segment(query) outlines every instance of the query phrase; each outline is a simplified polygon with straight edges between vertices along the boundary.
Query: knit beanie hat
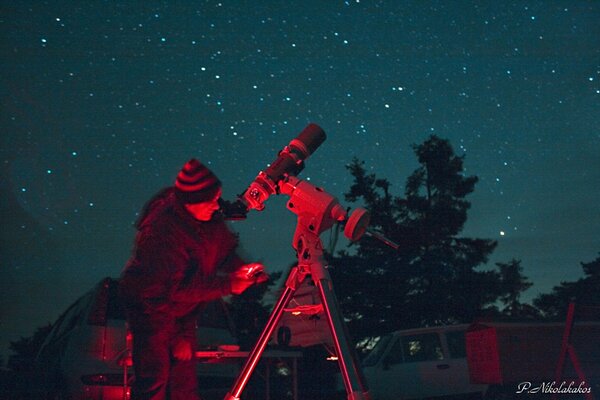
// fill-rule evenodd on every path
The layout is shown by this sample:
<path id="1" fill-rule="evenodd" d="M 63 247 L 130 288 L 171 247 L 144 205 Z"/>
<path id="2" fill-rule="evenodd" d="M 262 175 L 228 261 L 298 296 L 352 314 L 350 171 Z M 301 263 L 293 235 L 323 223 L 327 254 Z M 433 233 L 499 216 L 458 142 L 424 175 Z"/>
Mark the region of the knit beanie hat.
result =
<path id="1" fill-rule="evenodd" d="M 175 192 L 178 198 L 184 203 L 199 203 L 213 199 L 221 186 L 221 183 L 214 173 L 196 159 L 191 159 L 186 163 L 178 174 L 175 183 Z"/>

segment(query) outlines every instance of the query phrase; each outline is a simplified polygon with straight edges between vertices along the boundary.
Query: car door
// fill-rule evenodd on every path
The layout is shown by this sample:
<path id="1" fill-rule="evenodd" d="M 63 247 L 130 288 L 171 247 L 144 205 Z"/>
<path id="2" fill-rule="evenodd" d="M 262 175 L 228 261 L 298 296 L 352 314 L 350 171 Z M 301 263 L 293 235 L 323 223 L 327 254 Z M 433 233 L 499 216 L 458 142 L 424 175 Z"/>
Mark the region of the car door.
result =
<path id="1" fill-rule="evenodd" d="M 479 392 L 485 392 L 486 385 L 471 384 L 466 354 L 465 330 L 460 330 L 450 330 L 445 332 L 445 338 L 447 345 L 449 357 L 445 360 L 448 366 L 446 379 L 448 382 L 447 389 L 448 395 L 452 395 Z"/>
<path id="2" fill-rule="evenodd" d="M 439 396 L 445 394 L 446 378 L 446 366 L 440 336 L 436 332 L 398 335 L 379 367 L 377 382 L 377 386 L 374 390 L 381 400 L 387 400 L 408 399 Z"/>

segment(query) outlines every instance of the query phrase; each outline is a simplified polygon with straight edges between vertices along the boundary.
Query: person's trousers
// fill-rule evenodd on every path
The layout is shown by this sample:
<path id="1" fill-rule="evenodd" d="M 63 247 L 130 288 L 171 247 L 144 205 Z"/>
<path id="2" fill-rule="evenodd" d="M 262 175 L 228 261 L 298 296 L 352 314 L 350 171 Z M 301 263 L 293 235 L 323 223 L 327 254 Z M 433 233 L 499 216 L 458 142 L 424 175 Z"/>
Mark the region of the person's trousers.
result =
<path id="1" fill-rule="evenodd" d="M 196 372 L 196 364 L 193 358 L 189 361 L 180 361 L 173 358 L 171 351 L 173 345 L 178 338 L 173 332 L 158 329 L 154 331 L 133 331 L 133 349 L 132 353 L 135 376 L 131 394 L 131 400 L 200 400 Z"/>

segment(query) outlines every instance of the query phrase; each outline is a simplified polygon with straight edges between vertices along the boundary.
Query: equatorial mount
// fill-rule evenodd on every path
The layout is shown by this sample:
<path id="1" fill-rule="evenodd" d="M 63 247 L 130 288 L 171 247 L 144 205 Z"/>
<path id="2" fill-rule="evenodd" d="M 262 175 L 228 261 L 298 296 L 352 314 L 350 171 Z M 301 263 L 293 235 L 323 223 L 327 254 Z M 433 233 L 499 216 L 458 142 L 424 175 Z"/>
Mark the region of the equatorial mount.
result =
<path id="1" fill-rule="evenodd" d="M 284 290 L 276 303 L 262 332 L 231 390 L 227 394 L 224 400 L 239 400 L 243 391 L 278 323 L 295 292 L 306 278 L 310 277 L 318 288 L 321 301 L 333 340 L 338 361 L 348 400 L 370 400 L 367 386 L 348 336 L 344 321 L 341 315 L 329 273 L 326 267 L 323 246 L 319 235 L 339 223 L 345 224 L 344 233 L 349 240 L 356 241 L 366 234 L 376 237 L 383 236 L 368 231 L 370 217 L 369 212 L 361 208 L 354 210 L 350 216 L 334 196 L 324 190 L 296 177 L 304 166 L 303 162 L 325 139 L 325 132 L 315 124 L 309 124 L 301 134 L 280 152 L 277 158 L 265 171 L 261 171 L 245 192 L 241 196 L 235 207 L 238 213 L 241 207 L 246 212 L 251 209 L 263 210 L 265 201 L 273 194 L 282 194 L 288 196 L 287 208 L 298 217 L 292 245 L 296 252 L 298 262 L 291 270 L 286 281 Z M 389 243 L 394 243 L 384 238 Z"/>

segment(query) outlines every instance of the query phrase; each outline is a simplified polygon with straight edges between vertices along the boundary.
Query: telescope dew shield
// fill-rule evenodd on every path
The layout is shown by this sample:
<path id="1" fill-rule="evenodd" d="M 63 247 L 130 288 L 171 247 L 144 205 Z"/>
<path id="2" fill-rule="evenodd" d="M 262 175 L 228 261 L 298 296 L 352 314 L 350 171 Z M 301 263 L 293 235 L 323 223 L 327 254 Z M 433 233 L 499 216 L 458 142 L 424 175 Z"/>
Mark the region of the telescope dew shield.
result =
<path id="1" fill-rule="evenodd" d="M 270 180 L 276 185 L 285 175 L 297 175 L 303 168 L 303 161 L 307 158 L 325 141 L 326 137 L 325 132 L 317 125 L 311 123 L 294 139 L 279 153 L 278 157 L 267 169 L 265 173 Z"/>
<path id="2" fill-rule="evenodd" d="M 294 139 L 291 141 L 289 146 L 305 153 L 303 159 L 307 158 L 326 140 L 326 135 L 322 128 L 316 124 L 312 123 L 306 126 L 296 139 Z"/>
<path id="3" fill-rule="evenodd" d="M 326 139 L 326 135 L 322 128 L 312 122 L 304 128 L 302 132 L 285 147 L 280 152 L 277 159 L 264 171 L 261 171 L 241 197 L 243 202 L 247 205 L 248 209 L 253 209 L 260 210 L 264 209 L 264 202 L 271 195 L 277 193 L 278 187 L 278 183 L 285 177 L 290 175 L 295 176 L 301 172 L 304 166 L 303 161 L 311 155 Z"/>

